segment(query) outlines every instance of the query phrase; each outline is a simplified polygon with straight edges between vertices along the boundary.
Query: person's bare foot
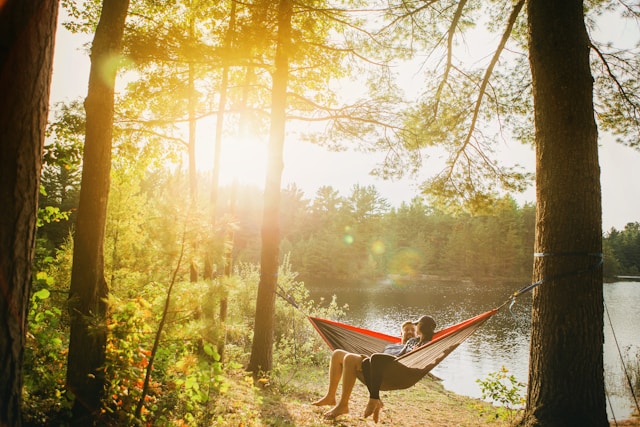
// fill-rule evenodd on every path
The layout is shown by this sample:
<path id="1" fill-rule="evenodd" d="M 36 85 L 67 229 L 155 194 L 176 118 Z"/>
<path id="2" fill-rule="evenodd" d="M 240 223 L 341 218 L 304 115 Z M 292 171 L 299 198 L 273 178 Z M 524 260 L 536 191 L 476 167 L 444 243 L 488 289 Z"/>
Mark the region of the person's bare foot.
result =
<path id="1" fill-rule="evenodd" d="M 336 418 L 341 415 L 347 414 L 349 411 L 348 405 L 340 406 L 342 405 L 337 405 L 329 411 L 324 414 L 324 418 L 328 420 L 332 420 Z"/>
<path id="2" fill-rule="evenodd" d="M 314 402 L 312 402 L 312 405 L 319 406 L 335 405 L 336 403 L 335 397 L 332 398 L 328 396 L 324 396 L 324 397 Z"/>
<path id="3" fill-rule="evenodd" d="M 370 398 L 367 405 L 365 409 L 364 416 L 366 418 L 371 415 L 373 415 L 373 420 L 377 423 L 379 419 L 380 410 L 384 407 L 383 403 L 378 399 L 374 399 Z"/>
<path id="4" fill-rule="evenodd" d="M 373 415 L 373 419 L 375 423 L 378 423 L 379 419 L 380 412 L 383 407 L 384 406 L 382 402 L 380 401 L 376 408 L 374 410 Z"/>

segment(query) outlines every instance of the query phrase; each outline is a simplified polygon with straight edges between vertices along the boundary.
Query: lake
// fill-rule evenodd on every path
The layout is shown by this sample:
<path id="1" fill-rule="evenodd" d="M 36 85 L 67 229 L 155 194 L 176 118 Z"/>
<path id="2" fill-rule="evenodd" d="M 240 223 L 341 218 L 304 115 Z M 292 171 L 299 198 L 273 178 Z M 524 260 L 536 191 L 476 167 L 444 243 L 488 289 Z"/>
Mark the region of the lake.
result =
<path id="1" fill-rule="evenodd" d="M 522 288 L 523 284 L 492 285 L 463 282 L 422 283 L 399 285 L 389 281 L 376 284 L 348 283 L 324 284 L 320 287 L 307 281 L 313 299 L 337 297 L 339 305 L 349 304 L 345 322 L 351 324 L 398 336 L 399 326 L 405 319 L 417 319 L 421 314 L 430 314 L 436 319 L 439 329 L 456 323 L 501 305 L 515 291 Z M 486 322 L 482 327 L 435 368 L 432 373 L 442 379 L 445 388 L 459 394 L 480 398 L 482 393 L 476 379 L 485 379 L 489 373 L 500 371 L 503 366 L 522 383 L 528 382 L 528 370 L 531 297 L 529 293 L 519 297 L 510 312 L 506 307 Z M 604 352 L 605 376 L 609 403 L 608 411 L 610 419 L 627 419 L 635 406 L 629 390 L 618 350 L 619 346 L 625 360 L 633 360 L 637 365 L 640 352 L 640 335 L 637 327 L 640 323 L 640 282 L 617 282 L 604 285 L 605 306 L 605 345 Z"/>

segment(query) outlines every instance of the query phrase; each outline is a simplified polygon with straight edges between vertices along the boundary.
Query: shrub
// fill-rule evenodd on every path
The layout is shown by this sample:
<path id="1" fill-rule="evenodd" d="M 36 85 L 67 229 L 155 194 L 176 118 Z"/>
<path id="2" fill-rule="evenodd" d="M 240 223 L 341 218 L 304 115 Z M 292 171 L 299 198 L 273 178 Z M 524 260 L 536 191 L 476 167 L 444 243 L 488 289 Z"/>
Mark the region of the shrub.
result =
<path id="1" fill-rule="evenodd" d="M 525 402 L 522 392 L 526 384 L 517 381 L 515 375 L 509 375 L 509 371 L 506 367 L 502 366 L 500 371 L 489 373 L 485 379 L 476 381 L 479 385 L 481 390 L 483 399 L 488 399 L 500 405 L 505 409 L 502 416 L 512 422 L 516 415 L 521 409 Z"/>

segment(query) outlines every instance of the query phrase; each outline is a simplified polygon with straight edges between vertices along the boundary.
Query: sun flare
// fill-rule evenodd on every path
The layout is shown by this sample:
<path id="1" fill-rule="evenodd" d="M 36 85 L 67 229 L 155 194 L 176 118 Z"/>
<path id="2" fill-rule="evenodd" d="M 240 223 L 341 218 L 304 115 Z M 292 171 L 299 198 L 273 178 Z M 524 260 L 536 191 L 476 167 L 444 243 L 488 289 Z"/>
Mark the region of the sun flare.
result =
<path id="1" fill-rule="evenodd" d="M 264 187 L 267 153 L 267 145 L 266 141 L 256 138 L 227 137 L 223 138 L 222 146 L 220 154 L 220 185 L 226 185 L 236 182 L 243 184 L 254 185 L 260 188 Z M 201 172 L 212 172 L 214 161 L 214 141 L 200 137 L 197 142 L 196 149 L 196 169 Z"/>

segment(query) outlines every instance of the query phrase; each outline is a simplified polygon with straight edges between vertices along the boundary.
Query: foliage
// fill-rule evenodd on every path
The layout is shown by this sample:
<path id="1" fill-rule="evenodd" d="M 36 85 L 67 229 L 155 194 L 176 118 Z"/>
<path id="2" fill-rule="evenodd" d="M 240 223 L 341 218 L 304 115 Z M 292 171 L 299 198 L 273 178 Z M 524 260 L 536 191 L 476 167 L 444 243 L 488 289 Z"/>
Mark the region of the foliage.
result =
<path id="1" fill-rule="evenodd" d="M 189 423 L 207 418 L 217 395 L 226 393 L 228 385 L 225 376 L 225 369 L 236 369 L 246 356 L 251 340 L 251 329 L 244 326 L 252 322 L 251 309 L 255 304 L 258 269 L 250 264 L 238 267 L 238 274 L 213 284 L 180 282 L 175 290 L 169 322 L 154 367 L 150 394 L 145 404 L 143 419 L 163 420 L 182 419 Z M 111 301 L 113 309 L 109 324 L 110 335 L 108 353 L 107 376 L 110 380 L 109 402 L 107 410 L 112 418 L 122 423 L 132 423 L 133 408 L 139 397 L 149 352 L 151 333 L 163 299 L 161 284 L 148 284 L 138 298 Z M 292 313 L 291 305 L 280 303 L 276 315 L 278 342 L 275 350 L 279 368 L 272 373 L 276 379 L 300 364 L 326 364 L 326 353 L 317 351 L 324 346 L 300 313 Z M 289 294 L 299 302 L 301 308 L 328 315 L 341 314 L 334 301 L 326 307 L 314 309 L 314 303 L 308 300 L 308 292 L 300 282 L 295 282 L 289 265 L 284 263 L 281 271 L 282 283 L 289 288 Z M 216 348 L 222 325 L 216 320 L 214 308 L 225 293 L 229 299 L 229 306 L 233 308 L 227 321 L 226 363 L 222 363 Z M 221 286 L 227 290 L 221 294 Z"/>
<path id="2" fill-rule="evenodd" d="M 49 123 L 47 131 L 48 140 L 44 147 L 39 204 L 41 206 L 38 224 L 40 228 L 38 233 L 40 237 L 46 237 L 51 243 L 50 250 L 60 246 L 67 237 L 74 221 L 79 198 L 79 191 L 81 176 L 81 160 L 83 152 L 83 141 L 85 129 L 84 113 L 79 102 L 72 102 L 67 105 L 61 104 L 56 105 L 56 114 L 55 120 Z"/>
<path id="3" fill-rule="evenodd" d="M 514 375 L 510 375 L 507 369 L 503 366 L 500 371 L 490 373 L 483 379 L 476 380 L 480 387 L 483 399 L 487 399 L 504 407 L 505 409 L 504 415 L 510 422 L 513 421 L 517 413 L 525 403 L 525 399 L 522 395 L 525 384 L 518 381 Z"/>
<path id="4" fill-rule="evenodd" d="M 300 366 L 324 364 L 326 360 L 326 352 L 320 351 L 325 345 L 313 330 L 312 326 L 306 319 L 306 315 L 312 315 L 333 318 L 339 318 L 344 315 L 345 307 L 340 307 L 335 297 L 330 301 L 313 301 L 310 297 L 309 291 L 302 282 L 296 280 L 297 273 L 293 273 L 288 254 L 280 267 L 279 274 L 279 296 L 276 301 L 274 362 L 276 372 L 281 368 L 287 370 L 293 367 Z M 259 270 L 255 264 L 241 263 L 237 268 L 238 279 L 237 288 L 230 288 L 230 301 L 241 310 L 234 311 L 234 316 L 240 316 L 230 320 L 234 323 L 251 324 L 253 320 L 253 311 L 259 278 Z M 233 351 L 233 347 L 248 349 L 252 338 L 251 331 L 243 331 L 234 330 L 229 332 L 229 337 L 234 339 L 228 342 L 227 351 Z"/>
<path id="5" fill-rule="evenodd" d="M 223 393 L 226 388 L 222 365 L 215 347 L 216 336 L 210 332 L 220 329 L 204 307 L 214 301 L 207 300 L 209 284 L 180 282 L 176 284 L 160 347 L 156 355 L 149 390 L 145 396 L 141 419 L 166 420 L 182 417 L 186 420 L 201 419 L 206 415 L 209 402 L 215 393 Z M 141 290 L 140 296 L 111 303 L 114 308 L 109 325 L 110 334 L 107 366 L 110 383 L 110 397 L 108 409 L 110 416 L 120 423 L 132 424 L 136 406 L 141 396 L 145 374 L 151 355 L 150 350 L 160 314 L 166 298 L 166 290 L 162 284 L 150 283 Z"/>
<path id="6" fill-rule="evenodd" d="M 103 421 L 109 424 L 132 425 L 145 420 L 161 424 L 182 420 L 189 424 L 209 417 L 215 410 L 217 397 L 226 393 L 229 385 L 226 377 L 228 368 L 234 370 L 245 364 L 251 341 L 253 314 L 259 271 L 255 264 L 240 263 L 231 277 L 220 277 L 214 282 L 176 283 L 168 320 L 154 365 L 150 388 L 140 420 L 134 418 L 135 407 L 141 394 L 145 370 L 149 361 L 153 333 L 165 298 L 166 286 L 160 282 L 152 282 L 142 285 L 120 279 L 111 294 L 109 305 L 106 375 L 108 386 L 103 412 Z M 69 416 L 64 384 L 64 370 L 68 322 L 63 314 L 64 298 L 52 299 L 50 289 L 55 290 L 67 279 L 71 260 L 68 246 L 44 264 L 48 272 L 39 273 L 30 314 L 30 339 L 25 361 L 25 369 L 28 373 L 25 388 L 28 404 L 25 408 L 26 418 L 36 425 L 65 422 Z M 303 283 L 296 280 L 287 256 L 280 271 L 282 290 L 300 309 L 295 309 L 283 299 L 278 300 L 276 316 L 277 345 L 275 351 L 277 366 L 269 379 L 274 386 L 286 388 L 288 381 L 286 377 L 306 365 L 325 366 L 327 354 L 322 343 L 306 321 L 303 312 L 339 318 L 343 312 L 335 301 L 314 303 Z M 216 310 L 222 298 L 228 298 L 230 310 L 225 326 L 220 323 Z M 217 348 L 222 333 L 225 337 L 225 360 L 221 359 Z"/>
<path id="7" fill-rule="evenodd" d="M 325 345 L 306 318 L 309 315 L 337 319 L 343 316 L 347 307 L 340 307 L 335 296 L 329 301 L 322 300 L 318 302 L 311 300 L 309 291 L 302 282 L 296 280 L 297 273 L 293 273 L 290 261 L 290 256 L 286 255 L 279 271 L 279 283 L 280 291 L 276 306 L 276 326 L 275 330 L 276 338 L 274 365 L 278 366 L 294 366 L 323 365 L 326 361 L 326 353 L 321 351 Z"/>
<path id="8" fill-rule="evenodd" d="M 69 320 L 65 306 L 67 297 L 64 285 L 69 281 L 73 246 L 71 240 L 63 243 L 60 248 L 54 250 L 55 256 L 50 255 L 50 242 L 40 236 L 36 242 L 36 258 L 34 264 L 35 273 L 30 308 L 28 314 L 28 329 L 24 363 L 25 371 L 23 392 L 25 396 L 25 422 L 37 425 L 45 425 L 63 423 L 56 421 L 67 419 L 71 408 L 71 402 L 66 395 L 65 381 Z"/>
<path id="9" fill-rule="evenodd" d="M 605 257 L 606 276 L 611 277 L 615 275 L 630 275 L 635 276 L 640 275 L 640 222 L 628 223 L 623 230 L 619 231 L 613 228 L 608 232 L 604 239 Z"/>
<path id="10" fill-rule="evenodd" d="M 46 206 L 38 210 L 38 217 L 36 226 L 40 227 L 44 225 L 54 222 L 58 222 L 69 219 L 69 212 L 61 212 L 60 208 L 51 206 Z"/>
<path id="11" fill-rule="evenodd" d="M 27 336 L 27 343 L 24 360 L 25 372 L 23 389 L 25 406 L 24 410 L 26 423 L 49 425 L 54 424 L 56 419 L 64 419 L 68 416 L 71 406 L 65 395 L 66 354 L 67 342 L 67 331 L 64 327 L 60 302 L 52 298 L 52 289 L 55 293 L 55 283 L 52 277 L 42 270 L 36 274 L 35 286 L 37 290 L 31 295 L 31 304 L 28 315 L 29 332 Z"/>
<path id="12" fill-rule="evenodd" d="M 632 389 L 634 391 L 640 390 L 640 347 L 634 346 L 630 346 L 625 349 L 624 362 L 625 372 L 628 376 L 628 384 Z"/>
<path id="13" fill-rule="evenodd" d="M 145 369 L 147 365 L 150 352 L 147 348 L 147 337 L 151 331 L 151 326 L 149 322 L 153 320 L 150 304 L 141 298 L 125 301 L 112 297 L 110 303 L 112 309 L 107 325 L 109 336 L 107 347 L 106 375 L 109 380 L 108 396 L 105 411 L 116 424 L 134 424 L 133 414 L 137 403 L 141 395 Z M 155 396 L 150 396 L 148 404 L 155 405 Z"/>

